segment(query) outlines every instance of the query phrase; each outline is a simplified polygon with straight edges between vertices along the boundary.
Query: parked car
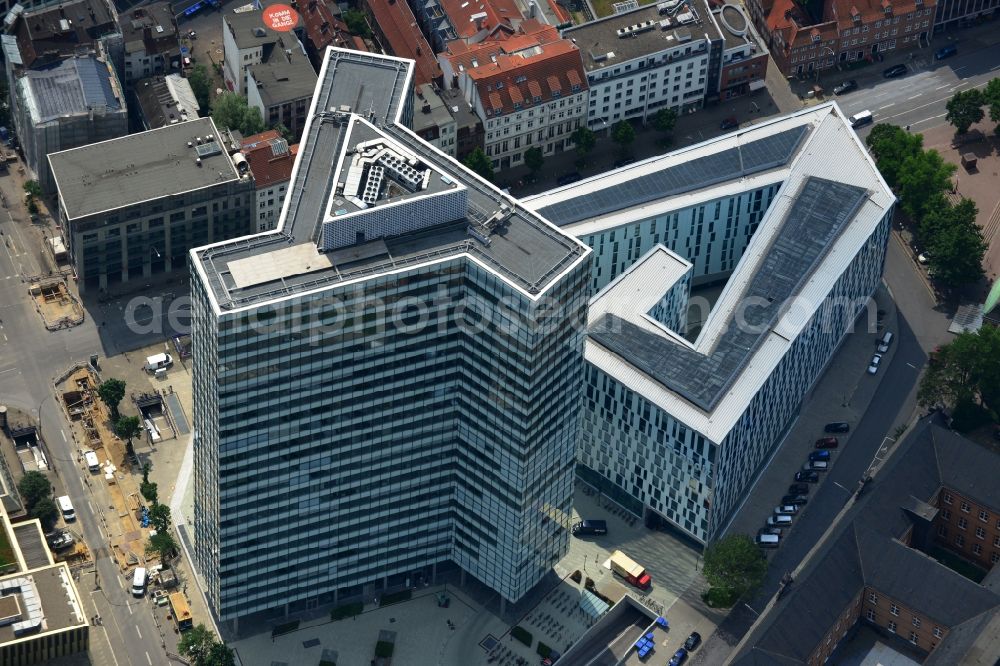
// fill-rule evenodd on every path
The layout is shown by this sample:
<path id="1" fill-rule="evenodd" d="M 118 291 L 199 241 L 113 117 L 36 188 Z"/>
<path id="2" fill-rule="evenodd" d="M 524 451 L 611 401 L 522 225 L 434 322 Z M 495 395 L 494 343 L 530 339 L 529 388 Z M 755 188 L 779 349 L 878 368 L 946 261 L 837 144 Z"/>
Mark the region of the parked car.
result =
<path id="1" fill-rule="evenodd" d="M 789 486 L 787 493 L 794 495 L 801 495 L 809 493 L 810 486 L 806 483 L 794 483 Z"/>
<path id="2" fill-rule="evenodd" d="M 793 521 L 792 516 L 788 515 L 773 515 L 768 518 L 766 523 L 768 527 L 787 527 L 791 526 Z"/>
<path id="3" fill-rule="evenodd" d="M 739 124 L 738 120 L 734 117 L 727 117 L 722 121 L 720 125 L 720 129 L 727 130 L 737 128 Z"/>
<path id="4" fill-rule="evenodd" d="M 668 663 L 668 666 L 680 666 L 685 663 L 688 657 L 688 651 L 684 648 L 679 648 L 675 653 Z"/>
<path id="5" fill-rule="evenodd" d="M 692 632 L 689 637 L 685 640 L 684 647 L 689 652 L 693 651 L 699 646 L 702 641 L 701 635 L 697 632 Z"/>
<path id="6" fill-rule="evenodd" d="M 849 432 L 850 428 L 849 423 L 845 422 L 834 422 L 830 423 L 827 423 L 824 428 L 824 432 L 829 433 L 845 433 Z"/>
<path id="7" fill-rule="evenodd" d="M 804 494 L 787 494 L 782 497 L 781 502 L 782 505 L 787 505 L 800 506 L 806 504 L 808 501 L 808 497 Z"/>
<path id="8" fill-rule="evenodd" d="M 839 443 L 838 438 L 834 437 L 824 437 L 816 440 L 815 444 L 815 448 L 820 449 L 826 449 L 837 448 Z"/>
<path id="9" fill-rule="evenodd" d="M 839 95 L 848 93 L 857 89 L 859 84 L 854 80 L 850 80 L 842 83 L 834 87 L 833 91 L 835 95 Z"/>
<path id="10" fill-rule="evenodd" d="M 557 181 L 557 185 L 561 186 L 566 185 L 582 180 L 582 175 L 578 172 L 570 172 L 558 177 Z"/>
<path id="11" fill-rule="evenodd" d="M 818 450 L 810 453 L 808 457 L 809 461 L 827 461 L 831 459 L 831 454 L 829 450 Z"/>
<path id="12" fill-rule="evenodd" d="M 918 262 L 923 265 L 928 264 L 932 255 L 929 251 L 925 251 L 918 254 Z"/>
<path id="13" fill-rule="evenodd" d="M 875 354 L 872 358 L 869 365 L 867 369 L 868 374 L 874 375 L 877 373 L 882 356 L 881 354 Z"/>
<path id="14" fill-rule="evenodd" d="M 795 480 L 801 482 L 806 482 L 815 483 L 819 481 L 819 476 L 817 472 L 813 471 L 800 471 L 795 474 Z"/>
<path id="15" fill-rule="evenodd" d="M 828 461 L 807 461 L 803 466 L 803 471 L 811 471 L 815 472 L 822 471 L 827 471 L 828 467 Z"/>
<path id="16" fill-rule="evenodd" d="M 758 530 L 758 535 L 767 534 L 773 535 L 781 537 L 783 533 L 783 529 L 779 527 L 765 527 Z"/>
<path id="17" fill-rule="evenodd" d="M 606 521 L 602 520 L 583 520 L 573 525 L 571 529 L 573 535 L 577 536 L 594 535 L 604 535 L 608 533 Z"/>
<path id="18" fill-rule="evenodd" d="M 902 76 L 906 74 L 908 70 L 905 64 L 900 63 L 889 68 L 884 70 L 883 75 L 885 78 L 896 78 Z"/>
<path id="19" fill-rule="evenodd" d="M 949 44 L 939 49 L 935 52 L 935 60 L 942 60 L 948 58 L 957 54 L 957 46 L 953 44 Z"/>
<path id="20" fill-rule="evenodd" d="M 757 545 L 762 548 L 777 548 L 780 544 L 780 536 L 768 533 L 759 533 L 754 540 Z"/>
<path id="21" fill-rule="evenodd" d="M 773 511 L 774 515 L 794 515 L 798 513 L 799 507 L 795 505 L 789 504 L 783 504 L 775 507 Z"/>
<path id="22" fill-rule="evenodd" d="M 196 31 L 191 29 L 188 33 L 189 40 L 190 39 L 196 39 L 197 35 Z"/>

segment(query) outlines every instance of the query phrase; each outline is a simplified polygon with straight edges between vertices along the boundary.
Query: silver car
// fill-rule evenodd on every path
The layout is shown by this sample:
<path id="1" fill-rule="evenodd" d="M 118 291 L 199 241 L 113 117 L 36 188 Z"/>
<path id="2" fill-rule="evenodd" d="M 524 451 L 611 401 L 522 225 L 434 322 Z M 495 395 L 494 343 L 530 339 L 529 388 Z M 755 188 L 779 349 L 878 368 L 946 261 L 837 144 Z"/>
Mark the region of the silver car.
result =
<path id="1" fill-rule="evenodd" d="M 875 354 L 872 358 L 867 370 L 868 374 L 875 375 L 878 370 L 882 356 L 881 354 Z"/>

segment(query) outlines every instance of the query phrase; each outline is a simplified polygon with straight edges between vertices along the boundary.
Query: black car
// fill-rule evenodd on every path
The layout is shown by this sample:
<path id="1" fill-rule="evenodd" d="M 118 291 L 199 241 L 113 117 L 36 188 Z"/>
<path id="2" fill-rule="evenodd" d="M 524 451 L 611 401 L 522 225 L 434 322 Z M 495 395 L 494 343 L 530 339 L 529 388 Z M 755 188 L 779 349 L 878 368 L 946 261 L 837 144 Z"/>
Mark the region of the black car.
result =
<path id="1" fill-rule="evenodd" d="M 720 129 L 725 130 L 733 129 L 739 127 L 739 121 L 734 117 L 728 117 L 723 120 L 720 125 Z"/>
<path id="2" fill-rule="evenodd" d="M 887 69 L 882 73 L 885 78 L 896 78 L 902 76 L 906 74 L 908 70 L 905 64 L 900 63 L 891 67 Z"/>
<path id="3" fill-rule="evenodd" d="M 800 506 L 806 504 L 808 500 L 807 496 L 803 494 L 790 494 L 782 497 L 781 504 L 784 505 L 789 505 Z"/>
<path id="4" fill-rule="evenodd" d="M 824 432 L 829 433 L 845 433 L 849 432 L 850 428 L 849 423 L 845 422 L 834 422 L 830 423 L 827 423 L 824 428 Z"/>
<path id="5" fill-rule="evenodd" d="M 810 487 L 807 483 L 794 483 L 789 486 L 787 493 L 794 495 L 799 495 L 808 494 Z"/>
<path id="6" fill-rule="evenodd" d="M 607 534 L 607 525 L 605 520 L 584 520 L 577 523 L 572 526 L 572 534 L 577 536 L 594 535 L 603 535 Z"/>
<path id="7" fill-rule="evenodd" d="M 857 89 L 859 84 L 854 80 L 850 80 L 842 83 L 834 87 L 833 91 L 835 95 L 839 95 L 848 93 Z"/>
<path id="8" fill-rule="evenodd" d="M 818 472 L 812 471 L 800 471 L 795 473 L 795 481 L 802 482 L 818 483 L 819 477 Z"/>
<path id="9" fill-rule="evenodd" d="M 578 172 L 572 172 L 559 176 L 556 183 L 560 186 L 566 185 L 582 180 L 582 175 Z"/>
<path id="10" fill-rule="evenodd" d="M 689 652 L 695 650 L 699 646 L 702 641 L 701 635 L 697 632 L 692 632 L 690 636 L 686 640 L 684 644 L 684 648 Z"/>

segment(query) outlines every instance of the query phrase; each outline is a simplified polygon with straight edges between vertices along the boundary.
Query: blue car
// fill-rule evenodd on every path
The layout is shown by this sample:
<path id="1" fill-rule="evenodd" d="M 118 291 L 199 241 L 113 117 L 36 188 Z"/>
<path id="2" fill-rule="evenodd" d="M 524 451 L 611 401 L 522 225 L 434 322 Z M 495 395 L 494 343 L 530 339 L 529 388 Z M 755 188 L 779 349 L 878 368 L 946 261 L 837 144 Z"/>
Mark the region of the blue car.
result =
<path id="1" fill-rule="evenodd" d="M 954 44 L 950 44 L 939 49 L 935 54 L 935 60 L 942 60 L 957 54 L 957 48 Z"/>
<path id="2" fill-rule="evenodd" d="M 831 454 L 829 450 L 821 450 L 809 453 L 809 461 L 829 461 L 831 457 Z"/>
<path id="3" fill-rule="evenodd" d="M 688 656 L 688 651 L 684 648 L 680 648 L 673 656 L 668 663 L 668 666 L 680 666 L 687 660 Z"/>

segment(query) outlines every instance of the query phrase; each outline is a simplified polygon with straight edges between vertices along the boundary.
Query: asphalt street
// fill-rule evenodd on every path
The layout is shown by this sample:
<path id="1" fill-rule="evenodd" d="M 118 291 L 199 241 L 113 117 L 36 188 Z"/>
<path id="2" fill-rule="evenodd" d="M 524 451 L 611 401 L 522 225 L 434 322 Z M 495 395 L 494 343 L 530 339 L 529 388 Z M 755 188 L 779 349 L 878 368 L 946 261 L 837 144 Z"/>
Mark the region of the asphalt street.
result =
<path id="1" fill-rule="evenodd" d="M 922 131 L 945 123 L 946 103 L 956 91 L 985 87 L 989 80 L 1000 75 L 1000 44 L 986 45 L 981 48 L 972 41 L 957 40 L 959 54 L 941 61 L 934 60 L 933 49 L 923 49 L 912 61 L 903 59 L 910 71 L 904 76 L 893 80 L 877 79 L 866 81 L 859 76 L 844 74 L 829 76 L 823 85 L 831 89 L 838 82 L 853 78 L 859 81 L 859 89 L 835 98 L 848 117 L 863 110 L 872 111 L 875 123 L 889 123 L 904 127 L 909 125 L 913 131 Z M 858 132 L 864 137 L 870 129 L 871 124 Z M 946 41 L 936 42 L 935 47 L 945 45 Z M 875 70 L 880 77 L 883 66 Z"/>
<path id="2" fill-rule="evenodd" d="M 166 662 L 159 631 L 149 611 L 149 600 L 133 598 L 126 589 L 128 585 L 110 556 L 107 539 L 92 494 L 82 481 L 72 440 L 67 438 L 68 426 L 54 396 L 52 381 L 72 364 L 102 349 L 95 325 L 90 318 L 78 327 L 48 333 L 33 306 L 22 276 L 37 271 L 35 249 L 22 244 L 24 221 L 17 225 L 0 208 L 0 227 L 5 251 L 0 251 L 0 402 L 17 407 L 40 418 L 41 432 L 53 468 L 61 480 L 79 515 L 74 528 L 82 533 L 93 552 L 101 590 L 79 589 L 85 599 L 94 598 L 84 604 L 89 617 L 95 611 L 101 615 L 118 666 L 149 666 Z"/>

